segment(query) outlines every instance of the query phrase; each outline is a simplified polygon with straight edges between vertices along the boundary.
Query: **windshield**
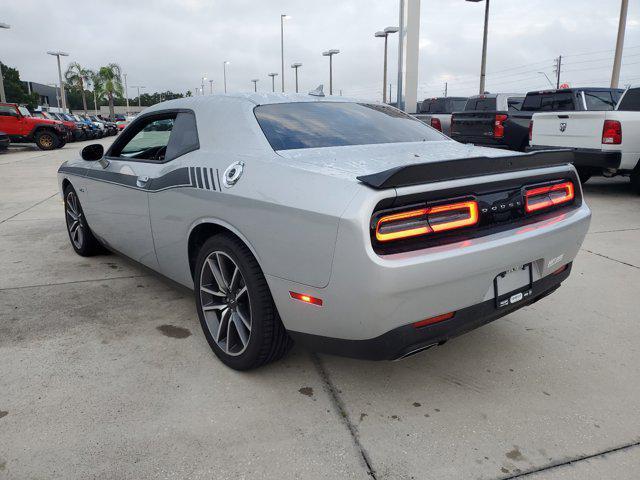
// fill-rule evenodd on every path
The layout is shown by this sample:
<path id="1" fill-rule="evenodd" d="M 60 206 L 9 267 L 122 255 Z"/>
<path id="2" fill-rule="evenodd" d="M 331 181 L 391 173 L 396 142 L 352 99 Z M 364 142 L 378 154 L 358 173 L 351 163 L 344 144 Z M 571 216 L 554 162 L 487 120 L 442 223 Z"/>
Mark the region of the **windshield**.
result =
<path id="1" fill-rule="evenodd" d="M 31 115 L 31 114 L 27 108 L 23 107 L 18 107 L 19 110 L 22 115 L 26 117 L 30 117 Z"/>
<path id="2" fill-rule="evenodd" d="M 416 119 L 396 109 L 386 105 L 344 102 L 301 102 L 263 105 L 256 107 L 254 111 L 259 124 L 269 142 L 274 150 L 282 150 L 339 146 L 447 140 L 445 136 Z"/>

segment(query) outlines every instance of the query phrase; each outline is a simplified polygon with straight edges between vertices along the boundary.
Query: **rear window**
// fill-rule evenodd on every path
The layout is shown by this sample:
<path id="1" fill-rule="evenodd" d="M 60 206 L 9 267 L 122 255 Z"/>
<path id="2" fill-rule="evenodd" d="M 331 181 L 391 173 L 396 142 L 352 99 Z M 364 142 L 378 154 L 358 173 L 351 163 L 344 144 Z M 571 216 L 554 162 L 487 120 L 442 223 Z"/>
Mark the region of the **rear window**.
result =
<path id="1" fill-rule="evenodd" d="M 625 111 L 640 111 L 640 88 L 633 88 L 629 89 L 622 99 L 618 108 L 618 110 Z"/>
<path id="2" fill-rule="evenodd" d="M 255 116 L 267 139 L 274 150 L 282 150 L 370 144 L 415 142 L 445 140 L 446 137 L 414 118 L 396 109 L 386 105 L 344 102 L 301 102 L 263 105 L 255 108 Z"/>
<path id="3" fill-rule="evenodd" d="M 451 100 L 452 107 L 451 108 L 451 112 L 459 112 L 464 110 L 467 102 L 467 99 L 453 99 L 455 100 Z"/>
<path id="4" fill-rule="evenodd" d="M 572 111 L 576 109 L 573 92 L 551 92 L 549 93 L 540 93 L 528 94 L 525 99 L 522 106 L 522 111 Z"/>
<path id="5" fill-rule="evenodd" d="M 473 98 L 468 100 L 465 107 L 465 111 L 493 111 L 497 110 L 496 103 L 496 97 L 492 98 Z"/>

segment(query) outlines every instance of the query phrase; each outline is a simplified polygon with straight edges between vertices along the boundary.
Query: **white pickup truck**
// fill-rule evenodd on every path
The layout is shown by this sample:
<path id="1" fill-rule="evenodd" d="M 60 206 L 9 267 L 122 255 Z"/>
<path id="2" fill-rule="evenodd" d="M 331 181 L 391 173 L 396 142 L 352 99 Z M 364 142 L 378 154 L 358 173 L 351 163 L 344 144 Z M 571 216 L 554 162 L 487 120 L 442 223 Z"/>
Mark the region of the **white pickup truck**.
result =
<path id="1" fill-rule="evenodd" d="M 620 175 L 629 176 L 636 191 L 640 194 L 640 87 L 626 89 L 615 109 L 610 111 L 590 111 L 535 113 L 530 124 L 530 150 L 541 150 L 561 148 L 570 148 L 576 152 L 574 164 L 584 184 L 592 175 L 602 175 L 609 177 Z"/>

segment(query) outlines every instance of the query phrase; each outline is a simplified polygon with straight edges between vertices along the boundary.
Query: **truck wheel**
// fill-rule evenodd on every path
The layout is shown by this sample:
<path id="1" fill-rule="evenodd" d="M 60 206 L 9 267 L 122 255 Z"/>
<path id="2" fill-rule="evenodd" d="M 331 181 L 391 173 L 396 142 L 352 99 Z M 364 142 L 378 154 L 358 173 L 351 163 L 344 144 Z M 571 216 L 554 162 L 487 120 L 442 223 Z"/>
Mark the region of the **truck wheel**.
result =
<path id="1" fill-rule="evenodd" d="M 70 184 L 64 190 L 64 200 L 65 216 L 68 234 L 72 246 L 76 253 L 81 256 L 93 256 L 103 252 L 103 247 L 92 233 L 86 221 L 80 202 L 74 189 Z"/>
<path id="2" fill-rule="evenodd" d="M 51 150 L 57 148 L 61 141 L 58 135 L 53 132 L 49 130 L 41 130 L 36 133 L 35 137 L 35 141 L 38 147 L 42 150 Z"/>
<path id="3" fill-rule="evenodd" d="M 640 169 L 636 168 L 630 175 L 630 179 L 632 187 L 636 193 L 640 195 Z"/>
<path id="4" fill-rule="evenodd" d="M 212 237 L 204 243 L 198 255 L 195 272 L 195 295 L 198 314 L 206 339 L 216 355 L 224 364 L 236 370 L 250 370 L 284 357 L 293 344 L 282 323 L 274 303 L 265 278 L 255 258 L 247 247 L 239 239 L 227 234 L 219 234 Z"/>
<path id="5" fill-rule="evenodd" d="M 576 167 L 580 181 L 583 185 L 584 184 L 592 177 L 593 173 L 590 169 L 583 167 Z"/>

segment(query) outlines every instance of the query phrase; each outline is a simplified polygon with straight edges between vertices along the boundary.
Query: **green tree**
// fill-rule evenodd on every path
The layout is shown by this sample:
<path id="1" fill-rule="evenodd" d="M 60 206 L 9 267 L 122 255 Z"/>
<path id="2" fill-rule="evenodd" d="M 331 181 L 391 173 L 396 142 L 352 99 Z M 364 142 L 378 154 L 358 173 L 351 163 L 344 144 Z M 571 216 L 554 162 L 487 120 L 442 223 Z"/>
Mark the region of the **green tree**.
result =
<path id="1" fill-rule="evenodd" d="M 82 103 L 85 113 L 87 113 L 86 86 L 93 74 L 92 70 L 82 67 L 78 62 L 73 62 L 68 67 L 65 73 L 65 80 L 71 89 L 81 92 L 82 99 Z"/>
<path id="2" fill-rule="evenodd" d="M 113 63 L 100 68 L 97 73 L 101 92 L 107 97 L 109 105 L 110 117 L 113 118 L 114 114 L 114 99 L 122 97 L 123 93 L 123 86 L 121 78 L 121 70 L 118 64 Z"/>
<path id="3" fill-rule="evenodd" d="M 38 105 L 39 97 L 37 93 L 33 93 L 29 94 L 25 85 L 20 79 L 19 71 L 0 62 L 0 69 L 3 79 L 6 97 L 8 102 L 26 105 L 30 108 L 34 108 Z"/>

